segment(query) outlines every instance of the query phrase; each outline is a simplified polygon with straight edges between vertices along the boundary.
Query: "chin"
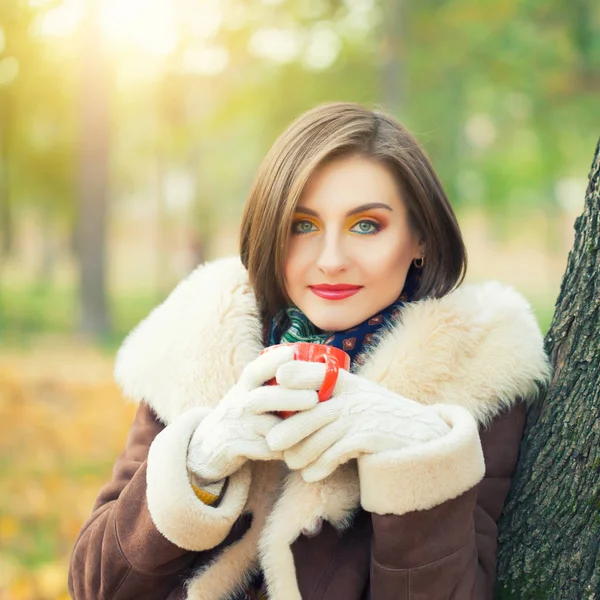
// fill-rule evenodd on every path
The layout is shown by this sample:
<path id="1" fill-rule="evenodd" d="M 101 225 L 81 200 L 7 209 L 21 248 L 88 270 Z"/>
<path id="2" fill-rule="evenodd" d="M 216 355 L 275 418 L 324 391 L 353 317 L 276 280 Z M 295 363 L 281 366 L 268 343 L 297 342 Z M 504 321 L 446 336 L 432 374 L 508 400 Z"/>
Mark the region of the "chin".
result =
<path id="1" fill-rule="evenodd" d="M 314 318 L 307 314 L 307 316 L 312 323 L 318 328 L 324 331 L 335 332 L 344 331 L 353 327 L 361 322 L 354 319 L 342 318 L 338 315 L 314 315 Z"/>

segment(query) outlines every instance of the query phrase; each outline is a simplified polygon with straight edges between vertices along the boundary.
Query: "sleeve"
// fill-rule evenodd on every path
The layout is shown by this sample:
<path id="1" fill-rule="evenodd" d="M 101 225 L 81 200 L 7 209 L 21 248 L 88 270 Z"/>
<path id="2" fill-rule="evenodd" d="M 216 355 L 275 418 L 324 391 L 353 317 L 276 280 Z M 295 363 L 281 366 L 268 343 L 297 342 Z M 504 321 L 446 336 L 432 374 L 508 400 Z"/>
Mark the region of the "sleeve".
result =
<path id="1" fill-rule="evenodd" d="M 485 463 L 485 475 L 479 483 L 458 494 L 447 494 L 447 499 L 433 506 L 406 510 L 410 505 L 404 500 L 400 500 L 400 511 L 391 510 L 394 500 L 388 498 L 382 502 L 386 510 L 370 510 L 373 528 L 371 555 L 370 600 L 492 600 L 496 569 L 497 526 L 516 466 L 521 438 L 525 422 L 525 407 L 520 403 L 496 418 L 489 427 L 478 432 Z M 436 498 L 443 497 L 443 490 L 435 489 L 444 478 L 437 480 L 435 470 L 426 474 L 433 477 L 432 492 Z M 457 476 L 450 457 L 442 463 L 453 477 Z M 412 489 L 412 481 L 407 477 L 404 487 Z M 375 498 L 367 494 L 372 509 Z"/>
<path id="2" fill-rule="evenodd" d="M 198 499 L 187 476 L 186 461 L 187 444 L 195 423 L 203 417 L 197 412 L 183 415 L 166 428 L 147 404 L 141 403 L 135 416 L 124 450 L 115 463 L 112 480 L 101 490 L 90 516 L 78 536 L 71 558 L 69 573 L 69 592 L 74 600 L 117 600 L 135 597 L 147 600 L 164 600 L 173 589 L 180 586 L 188 571 L 211 560 L 219 546 L 234 542 L 232 528 L 242 511 L 249 486 L 249 472 L 243 470 L 233 475 L 218 506 L 207 506 Z M 182 520 L 188 526 L 187 530 L 181 526 Z"/>

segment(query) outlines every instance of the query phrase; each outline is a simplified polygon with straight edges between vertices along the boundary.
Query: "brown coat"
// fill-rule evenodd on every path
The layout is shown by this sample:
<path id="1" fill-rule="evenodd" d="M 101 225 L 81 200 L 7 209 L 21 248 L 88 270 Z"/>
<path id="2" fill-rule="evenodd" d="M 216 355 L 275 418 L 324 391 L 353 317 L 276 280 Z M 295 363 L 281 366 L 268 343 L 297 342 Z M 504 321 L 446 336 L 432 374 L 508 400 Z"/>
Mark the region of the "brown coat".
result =
<path id="1" fill-rule="evenodd" d="M 368 598 L 375 600 L 491 600 L 495 571 L 497 521 L 501 513 L 516 462 L 524 418 L 523 406 L 519 404 L 509 412 L 496 418 L 492 426 L 480 432 L 486 464 L 486 475 L 479 485 L 460 496 L 428 510 L 412 512 L 401 516 L 370 514 L 361 510 L 356 517 L 353 526 L 340 536 L 328 523 L 314 538 L 301 535 L 292 546 L 300 591 L 304 600 L 348 600 Z M 165 539 L 153 524 L 146 501 L 146 461 L 150 444 L 163 427 L 149 407 L 143 402 L 138 410 L 124 451 L 115 464 L 112 481 L 101 490 L 90 517 L 82 529 L 73 552 L 69 581 L 70 596 L 78 600 L 179 600 L 185 598 L 184 583 L 192 571 L 215 559 L 222 546 L 205 552 L 184 551 Z M 223 545 L 231 543 L 241 536 L 247 527 L 247 518 L 239 518 Z"/>
<path id="2" fill-rule="evenodd" d="M 307 485 L 296 472 L 287 472 L 281 463 L 249 463 L 232 476 L 219 508 L 208 507 L 196 499 L 187 479 L 185 460 L 188 441 L 198 423 L 235 382 L 243 366 L 258 354 L 261 344 L 257 307 L 245 273 L 236 260 L 217 262 L 197 270 L 128 338 L 117 359 L 116 375 L 126 394 L 141 401 L 125 450 L 115 465 L 113 481 L 103 489 L 73 551 L 69 582 L 71 595 L 78 600 L 139 598 L 158 599 L 221 600 L 232 596 L 254 568 L 263 568 L 273 600 L 319 599 L 326 600 L 418 600 L 491 598 L 495 566 L 496 527 L 516 463 L 525 410 L 515 399 L 533 397 L 537 382 L 549 377 L 541 336 L 524 300 L 513 291 L 496 284 L 466 286 L 442 299 L 415 303 L 404 310 L 401 323 L 385 334 L 358 373 L 423 404 L 433 404 L 450 426 L 450 434 L 413 450 L 366 456 L 339 468 L 330 478 Z"/>

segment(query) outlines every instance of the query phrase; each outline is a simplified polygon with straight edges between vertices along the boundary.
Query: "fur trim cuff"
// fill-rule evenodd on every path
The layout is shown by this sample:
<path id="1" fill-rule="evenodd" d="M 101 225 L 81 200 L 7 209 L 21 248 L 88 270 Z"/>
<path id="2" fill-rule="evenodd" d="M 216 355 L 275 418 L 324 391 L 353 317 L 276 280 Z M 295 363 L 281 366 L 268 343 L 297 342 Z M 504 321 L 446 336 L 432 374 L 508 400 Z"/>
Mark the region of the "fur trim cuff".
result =
<path id="1" fill-rule="evenodd" d="M 225 539 L 245 505 L 250 485 L 250 471 L 247 465 L 231 476 L 227 489 L 218 507 L 211 507 L 201 502 L 196 496 L 189 479 L 186 465 L 188 445 L 192 435 L 198 425 L 207 414 L 207 409 L 198 408 L 186 411 L 155 438 L 149 450 L 147 470 L 147 503 L 153 521 L 159 531 L 170 541 L 180 547 L 192 551 L 202 551 L 215 547 Z"/>
<path id="2" fill-rule="evenodd" d="M 400 450 L 362 456 L 358 462 L 362 506 L 366 511 L 379 514 L 395 514 L 400 515 L 417 510 L 426 510 L 458 496 L 474 486 L 483 478 L 485 471 L 484 459 L 476 422 L 472 415 L 461 407 L 439 404 L 432 407 L 451 427 L 451 431 L 442 438 Z"/>

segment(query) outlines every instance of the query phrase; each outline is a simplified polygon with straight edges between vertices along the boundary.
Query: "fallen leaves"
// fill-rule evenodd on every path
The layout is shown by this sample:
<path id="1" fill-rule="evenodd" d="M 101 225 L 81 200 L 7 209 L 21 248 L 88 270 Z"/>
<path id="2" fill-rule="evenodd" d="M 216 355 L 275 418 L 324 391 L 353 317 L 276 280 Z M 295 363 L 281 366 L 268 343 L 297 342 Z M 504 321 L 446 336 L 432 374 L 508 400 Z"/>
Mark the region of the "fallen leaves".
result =
<path id="1" fill-rule="evenodd" d="M 0 518 L 0 600 L 67 600 L 67 573 L 69 556 L 78 531 L 89 514 L 100 487 L 109 479 L 113 462 L 122 449 L 135 409 L 133 405 L 124 400 L 112 379 L 112 358 L 91 347 L 71 341 L 51 340 L 39 344 L 30 352 L 0 349 Z"/>

